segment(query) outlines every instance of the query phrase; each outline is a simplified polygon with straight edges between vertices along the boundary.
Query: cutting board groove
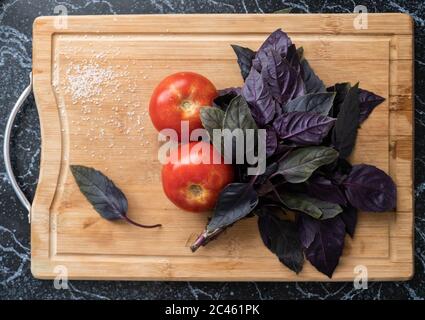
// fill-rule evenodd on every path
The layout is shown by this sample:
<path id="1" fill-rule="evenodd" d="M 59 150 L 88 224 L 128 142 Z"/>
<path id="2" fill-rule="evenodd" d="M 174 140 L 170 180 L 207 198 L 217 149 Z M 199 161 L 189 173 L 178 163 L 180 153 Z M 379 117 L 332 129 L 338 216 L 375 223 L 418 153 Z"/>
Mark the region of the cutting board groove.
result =
<path id="1" fill-rule="evenodd" d="M 300 274 L 296 275 L 283 266 L 261 243 L 254 218 L 238 223 L 217 240 L 193 254 L 188 246 L 205 225 L 207 214 L 195 215 L 178 210 L 164 196 L 160 181 L 160 165 L 157 159 L 158 140 L 147 113 L 148 100 L 155 85 L 166 75 L 183 70 L 196 71 L 210 78 L 219 89 L 243 83 L 230 43 L 257 48 L 272 30 L 281 28 L 288 32 L 297 47 L 302 46 L 312 66 L 327 85 L 342 81 L 360 82 L 361 87 L 373 91 L 387 99 L 361 127 L 352 162 L 373 164 L 390 174 L 396 182 L 398 190 L 397 211 L 379 214 L 360 213 L 355 239 L 347 238 L 343 255 L 332 281 L 351 281 L 355 277 L 354 268 L 358 265 L 367 265 L 369 280 L 407 280 L 413 275 L 413 201 L 412 192 L 413 124 L 412 20 L 405 14 L 369 14 L 368 29 L 357 30 L 353 28 L 353 15 L 332 14 L 310 15 L 211 15 L 199 15 L 68 16 L 66 29 L 56 27 L 57 17 L 39 17 L 34 24 L 33 59 L 34 91 L 41 122 L 42 148 L 40 178 L 31 212 L 32 272 L 36 278 L 54 278 L 57 265 L 67 267 L 69 278 L 76 279 L 278 281 L 319 281 L 328 279 L 307 263 Z M 161 229 L 143 230 L 121 222 L 112 223 L 101 219 L 80 193 L 69 171 L 69 164 L 82 164 L 102 170 L 122 188 L 129 200 L 129 216 L 142 223 L 164 223 Z"/>

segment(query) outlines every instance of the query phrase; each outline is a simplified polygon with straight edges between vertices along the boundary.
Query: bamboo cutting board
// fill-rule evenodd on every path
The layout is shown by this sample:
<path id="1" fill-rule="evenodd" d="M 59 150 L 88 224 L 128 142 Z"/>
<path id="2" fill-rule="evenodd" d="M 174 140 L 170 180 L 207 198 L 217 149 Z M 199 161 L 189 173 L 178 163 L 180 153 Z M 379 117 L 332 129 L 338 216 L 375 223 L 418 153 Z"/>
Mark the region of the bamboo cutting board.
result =
<path id="1" fill-rule="evenodd" d="M 160 179 L 160 165 L 157 159 L 158 139 L 147 112 L 151 91 L 162 78 L 177 71 L 194 71 L 205 75 L 219 88 L 241 85 L 242 79 L 230 44 L 234 43 L 256 49 L 273 30 L 280 28 L 289 33 L 297 47 L 303 46 L 308 60 L 327 85 L 337 82 L 360 82 L 361 87 L 372 91 L 386 98 L 361 128 L 352 162 L 372 164 L 391 174 L 398 187 L 397 211 L 384 213 L 360 213 L 355 239 L 347 237 L 343 256 L 333 276 L 334 281 L 352 280 L 355 276 L 354 268 L 358 265 L 367 266 L 369 280 L 407 280 L 413 275 L 412 125 L 413 94 L 412 55 L 412 21 L 409 16 L 401 14 L 368 14 L 368 29 L 356 30 L 353 26 L 354 15 L 313 14 L 231 15 L 216 15 L 70 16 L 65 25 L 50 17 L 39 17 L 34 24 L 33 72 L 35 96 L 41 123 L 42 147 L 40 178 L 31 212 L 32 272 L 36 278 L 54 278 L 64 265 L 71 279 L 278 281 L 312 281 L 329 280 L 307 262 L 298 276 L 279 263 L 276 257 L 265 248 L 260 239 L 255 218 L 244 220 L 231 228 L 217 240 L 193 254 L 188 247 L 206 224 L 207 214 L 193 214 L 180 211 L 163 195 Z M 161 229 L 140 229 L 125 223 L 107 221 L 100 218 L 80 192 L 69 170 L 69 164 L 80 164 L 97 168 L 109 176 L 127 195 L 129 202 L 129 216 L 140 223 L 164 223 Z"/>

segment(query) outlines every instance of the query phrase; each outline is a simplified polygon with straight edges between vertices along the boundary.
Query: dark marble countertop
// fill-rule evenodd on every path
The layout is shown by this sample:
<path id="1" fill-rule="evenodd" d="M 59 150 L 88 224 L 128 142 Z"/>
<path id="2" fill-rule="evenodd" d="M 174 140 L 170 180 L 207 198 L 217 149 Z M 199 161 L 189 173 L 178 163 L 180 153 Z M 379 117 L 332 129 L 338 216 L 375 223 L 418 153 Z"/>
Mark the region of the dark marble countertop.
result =
<path id="1" fill-rule="evenodd" d="M 415 229 L 415 277 L 409 282 L 369 283 L 368 290 L 355 290 L 352 283 L 234 283 L 164 282 L 118 282 L 70 281 L 69 290 L 55 290 L 52 281 L 42 281 L 33 278 L 30 271 L 30 227 L 27 221 L 27 213 L 15 196 L 6 176 L 2 153 L 0 157 L 0 299 L 210 299 L 398 299 L 425 299 L 425 177 L 425 119 L 425 0 L 374 0 L 361 1 L 371 12 L 398 12 L 409 13 L 415 21 L 415 120 L 415 172 L 415 190 L 416 206 Z M 7 116 L 20 93 L 27 84 L 32 62 L 32 22 L 38 16 L 55 14 L 54 10 L 57 5 L 64 5 L 70 14 L 124 14 L 147 13 L 245 13 L 268 13 L 287 7 L 304 13 L 331 12 L 348 13 L 353 11 L 356 2 L 349 0 L 299 0 L 295 1 L 259 0 L 158 0 L 143 1 L 125 0 L 1 0 L 0 5 L 0 135 L 2 143 Z M 19 183 L 28 197 L 32 199 L 37 184 L 40 155 L 40 136 L 38 116 L 32 96 L 19 114 L 15 123 L 11 148 L 13 165 Z"/>

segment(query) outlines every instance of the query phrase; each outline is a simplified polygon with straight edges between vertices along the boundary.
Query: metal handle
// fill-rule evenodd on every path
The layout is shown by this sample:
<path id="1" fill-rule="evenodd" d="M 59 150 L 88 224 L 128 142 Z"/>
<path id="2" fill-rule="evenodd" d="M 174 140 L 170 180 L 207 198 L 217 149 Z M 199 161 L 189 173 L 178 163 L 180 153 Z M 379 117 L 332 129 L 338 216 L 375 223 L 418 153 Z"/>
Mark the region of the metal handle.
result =
<path id="1" fill-rule="evenodd" d="M 3 146 L 4 160 L 6 172 L 7 175 L 15 193 L 22 204 L 28 212 L 28 217 L 29 223 L 31 218 L 30 215 L 31 204 L 30 203 L 20 188 L 15 178 L 11 164 L 10 157 L 10 143 L 11 133 L 13 126 L 14 121 L 17 114 L 22 105 L 32 91 L 32 73 L 29 74 L 30 79 L 30 83 L 24 90 L 21 94 L 14 106 L 9 116 L 6 126 L 4 136 L 4 142 Z"/>

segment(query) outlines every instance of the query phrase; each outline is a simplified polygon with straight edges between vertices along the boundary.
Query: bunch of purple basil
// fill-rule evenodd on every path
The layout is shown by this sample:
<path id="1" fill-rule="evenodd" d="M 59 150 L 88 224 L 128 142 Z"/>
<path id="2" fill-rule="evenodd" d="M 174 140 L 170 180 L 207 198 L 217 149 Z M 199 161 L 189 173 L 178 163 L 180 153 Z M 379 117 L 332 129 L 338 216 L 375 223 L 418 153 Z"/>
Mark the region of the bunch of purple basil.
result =
<path id="1" fill-rule="evenodd" d="M 358 211 L 380 212 L 393 210 L 396 205 L 396 187 L 392 179 L 383 171 L 373 166 L 365 164 L 351 165 L 348 160 L 355 146 L 358 129 L 371 113 L 385 99 L 369 91 L 359 88 L 358 84 L 339 83 L 327 88 L 311 67 L 304 56 L 302 48 L 297 49 L 286 33 L 279 29 L 272 33 L 256 52 L 244 47 L 232 45 L 237 57 L 244 83 L 242 87 L 221 90 L 212 107 L 203 108 L 200 115 L 204 126 L 210 133 L 214 129 L 266 129 L 267 164 L 264 174 L 252 176 L 246 175 L 248 165 L 235 165 L 237 172 L 237 181 L 227 186 L 221 193 L 213 214 L 205 229 L 192 246 L 193 251 L 206 244 L 240 219 L 257 215 L 259 232 L 266 247 L 275 254 L 282 263 L 297 273 L 301 271 L 306 258 L 321 272 L 331 278 L 343 251 L 345 234 L 354 235 Z"/>

